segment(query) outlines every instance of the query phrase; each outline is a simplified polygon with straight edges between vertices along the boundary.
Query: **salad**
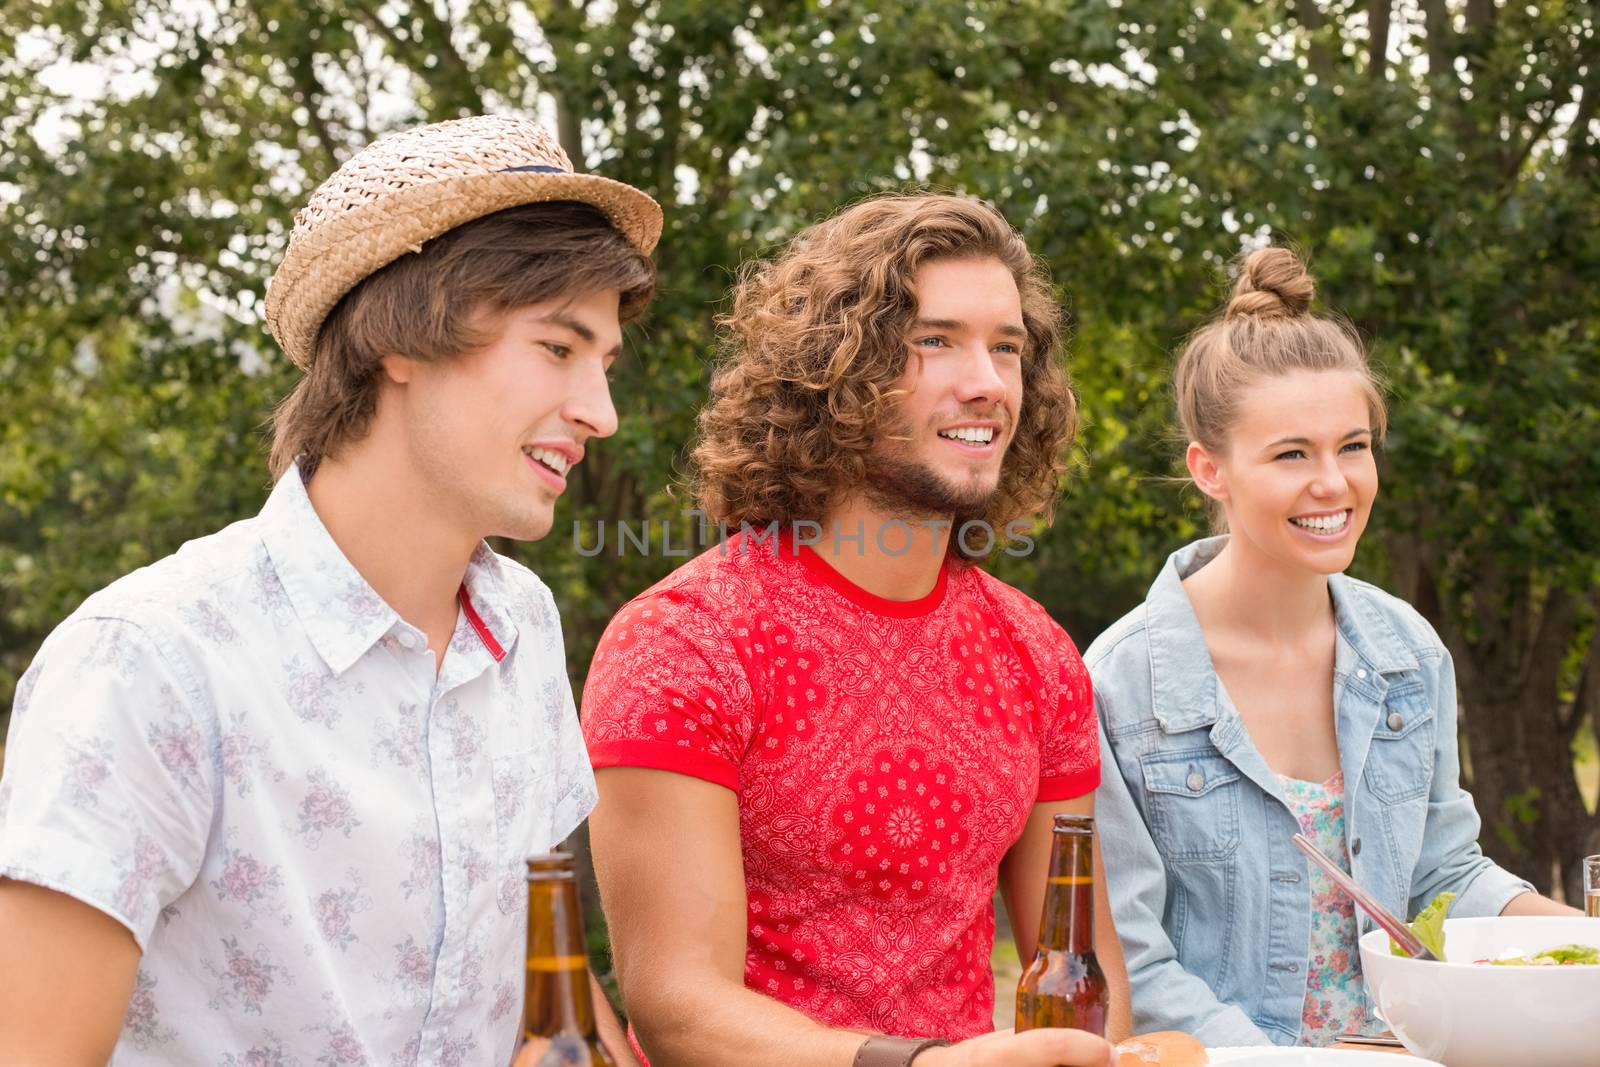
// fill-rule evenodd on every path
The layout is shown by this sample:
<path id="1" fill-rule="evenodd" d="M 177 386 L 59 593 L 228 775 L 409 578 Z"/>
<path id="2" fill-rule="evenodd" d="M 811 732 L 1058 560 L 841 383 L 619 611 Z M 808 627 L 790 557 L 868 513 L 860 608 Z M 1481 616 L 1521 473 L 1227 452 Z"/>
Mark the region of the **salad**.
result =
<path id="1" fill-rule="evenodd" d="M 1440 960 L 1446 960 L 1444 948 L 1444 921 L 1449 907 L 1457 895 L 1452 892 L 1443 892 L 1437 896 L 1407 925 L 1423 944 Z M 1397 942 L 1390 938 L 1390 954 L 1409 958 L 1410 954 Z"/>
<path id="2" fill-rule="evenodd" d="M 1577 944 L 1567 944 L 1529 955 L 1504 955 L 1496 958 L 1473 961 L 1480 964 L 1507 966 L 1549 966 L 1600 965 L 1600 947 Z"/>
<path id="3" fill-rule="evenodd" d="M 1600 965 L 1600 947 L 1580 944 L 1566 944 L 1530 954 L 1515 949 L 1496 958 L 1475 960 L 1477 964 L 1504 966 L 1547 966 Z M 1408 925 L 1425 946 L 1441 960 L 1446 959 L 1444 925 L 1446 914 L 1456 895 L 1449 892 L 1438 894 Z M 1410 956 L 1392 937 L 1390 943 L 1391 955 Z"/>

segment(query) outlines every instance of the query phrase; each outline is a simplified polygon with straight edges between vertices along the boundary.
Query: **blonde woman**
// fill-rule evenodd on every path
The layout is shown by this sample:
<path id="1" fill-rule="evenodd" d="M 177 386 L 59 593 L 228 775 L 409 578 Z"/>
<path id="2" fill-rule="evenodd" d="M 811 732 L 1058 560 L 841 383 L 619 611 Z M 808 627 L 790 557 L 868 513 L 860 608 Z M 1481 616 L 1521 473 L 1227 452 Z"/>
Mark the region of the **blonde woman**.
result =
<path id="1" fill-rule="evenodd" d="M 1450 656 L 1429 624 L 1410 605 L 1345 574 L 1379 492 L 1374 455 L 1387 423 L 1382 391 L 1354 329 L 1340 319 L 1310 313 L 1314 282 L 1295 253 L 1273 246 L 1246 256 L 1225 311 L 1190 337 L 1176 367 L 1175 389 L 1189 472 L 1227 534 L 1194 543 L 1171 555 L 1143 603 L 1099 638 L 1087 653 L 1102 730 L 1104 777 L 1097 804 L 1116 926 L 1123 943 L 1137 1029 L 1184 1029 L 1208 1044 L 1332 1044 L 1343 1031 L 1379 1028 L 1364 992 L 1356 940 L 1370 925 L 1289 843 L 1303 830 L 1350 869 L 1391 911 L 1412 915 L 1443 891 L 1455 892 L 1454 916 L 1566 911 L 1481 855 L 1473 800 L 1459 785 L 1454 674 Z"/>

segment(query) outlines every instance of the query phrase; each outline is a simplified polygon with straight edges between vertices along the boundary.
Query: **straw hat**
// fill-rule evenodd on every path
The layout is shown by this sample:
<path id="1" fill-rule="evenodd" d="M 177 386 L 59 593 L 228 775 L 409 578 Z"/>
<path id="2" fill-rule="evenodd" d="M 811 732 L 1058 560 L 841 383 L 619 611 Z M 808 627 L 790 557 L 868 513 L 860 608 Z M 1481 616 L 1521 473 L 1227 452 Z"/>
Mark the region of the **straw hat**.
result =
<path id="1" fill-rule="evenodd" d="M 423 126 L 379 139 L 353 156 L 316 190 L 305 207 L 297 213 L 285 257 L 272 278 L 265 302 L 266 325 L 295 365 L 307 369 L 320 326 L 338 301 L 368 275 L 456 226 L 506 208 L 529 203 L 562 200 L 585 202 L 602 211 L 631 243 L 648 256 L 662 231 L 662 208 L 646 194 L 623 183 L 595 175 L 575 173 L 567 154 L 541 126 L 523 118 L 480 116 Z"/>

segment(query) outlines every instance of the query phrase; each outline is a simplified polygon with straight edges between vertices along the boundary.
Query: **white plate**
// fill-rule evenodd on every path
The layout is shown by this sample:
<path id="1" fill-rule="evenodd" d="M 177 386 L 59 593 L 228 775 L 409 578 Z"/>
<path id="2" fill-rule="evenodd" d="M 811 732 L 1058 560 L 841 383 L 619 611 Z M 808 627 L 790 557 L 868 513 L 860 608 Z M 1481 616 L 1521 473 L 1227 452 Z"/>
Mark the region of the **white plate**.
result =
<path id="1" fill-rule="evenodd" d="M 1412 1067 L 1443 1067 L 1433 1060 L 1397 1058 L 1393 1053 L 1353 1050 L 1253 1046 L 1249 1047 L 1228 1047 L 1208 1049 L 1208 1063 L 1213 1066 L 1227 1064 L 1253 1065 L 1257 1067 L 1358 1067 L 1398 1067 L 1402 1064 Z"/>

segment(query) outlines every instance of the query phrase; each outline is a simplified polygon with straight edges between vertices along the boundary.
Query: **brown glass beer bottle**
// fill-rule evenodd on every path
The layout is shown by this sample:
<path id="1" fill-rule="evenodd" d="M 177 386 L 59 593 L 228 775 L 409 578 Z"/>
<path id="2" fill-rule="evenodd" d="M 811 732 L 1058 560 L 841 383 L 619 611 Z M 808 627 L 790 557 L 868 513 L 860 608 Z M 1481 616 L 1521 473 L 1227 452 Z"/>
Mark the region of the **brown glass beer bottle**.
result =
<path id="1" fill-rule="evenodd" d="M 529 899 L 525 993 L 522 1029 L 512 1067 L 617 1067 L 598 1039 L 594 1003 L 589 982 L 583 920 L 572 856 L 565 853 L 552 853 L 527 860 L 527 879 Z M 538 1038 L 551 1043 L 542 1055 L 528 1042 Z"/>
<path id="2" fill-rule="evenodd" d="M 1051 856 L 1036 956 L 1027 966 L 1019 982 L 1016 1000 L 1016 1031 L 1045 1027 L 1071 1027 L 1104 1037 L 1108 1015 L 1108 984 L 1094 952 L 1093 936 L 1094 878 L 1093 851 L 1094 820 L 1091 816 L 1057 815 L 1054 820 Z"/>

